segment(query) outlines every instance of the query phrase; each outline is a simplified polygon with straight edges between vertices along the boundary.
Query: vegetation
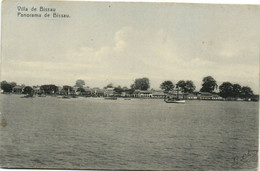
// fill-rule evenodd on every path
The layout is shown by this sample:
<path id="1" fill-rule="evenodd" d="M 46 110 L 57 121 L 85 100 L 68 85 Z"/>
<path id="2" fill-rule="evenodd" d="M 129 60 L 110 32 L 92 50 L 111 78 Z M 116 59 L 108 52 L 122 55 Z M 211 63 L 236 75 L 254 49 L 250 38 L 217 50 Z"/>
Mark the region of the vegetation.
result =
<path id="1" fill-rule="evenodd" d="M 122 88 L 120 87 L 122 86 L 117 86 L 119 87 L 115 87 L 114 90 L 116 93 L 120 94 L 124 91 L 126 91 Z"/>
<path id="2" fill-rule="evenodd" d="M 17 86 L 16 85 L 16 83 L 15 82 L 11 82 L 9 83 L 6 81 L 2 81 L 1 84 L 1 88 L 5 93 L 9 93 L 12 92 L 13 87 Z"/>
<path id="3" fill-rule="evenodd" d="M 148 78 L 144 77 L 145 78 L 141 78 L 135 79 L 134 85 L 133 83 L 131 86 L 132 89 L 141 90 L 148 90 L 150 87 L 150 83 Z"/>
<path id="4" fill-rule="evenodd" d="M 26 86 L 23 91 L 23 94 L 32 94 L 34 91 L 32 87 L 28 86 Z"/>
<path id="5" fill-rule="evenodd" d="M 226 98 L 241 98 L 245 99 L 252 98 L 254 96 L 253 92 L 250 87 L 244 86 L 246 87 L 242 87 L 238 84 L 233 84 L 229 82 L 223 82 L 219 87 L 220 92 L 219 93 L 221 97 Z"/>
<path id="6" fill-rule="evenodd" d="M 219 93 L 214 92 L 222 97 L 229 99 L 235 99 L 239 98 L 247 100 L 249 99 L 254 100 L 258 99 L 258 96 L 254 94 L 251 88 L 247 86 L 242 86 L 238 84 L 233 84 L 230 82 L 223 82 L 219 87 Z M 73 86 L 66 85 L 65 84 L 60 92 L 58 86 L 51 84 L 46 84 L 39 86 L 33 86 L 33 88 L 29 86 L 22 85 L 19 87 L 17 92 L 21 92 L 24 94 L 38 93 L 51 94 L 55 94 L 59 93 L 64 94 L 68 94 L 67 93 L 71 94 L 75 93 Z M 129 88 L 120 86 L 114 87 L 112 83 L 111 83 L 104 87 L 104 89 L 113 88 L 114 92 L 119 95 L 124 92 L 128 94 L 133 94 L 137 90 L 142 90 L 144 91 L 150 89 L 150 83 L 148 78 L 144 77 L 145 78 L 139 78 L 135 79 L 134 83 Z M 173 90 L 175 87 L 179 89 L 184 93 L 193 93 L 196 88 L 192 80 L 182 80 L 178 81 L 176 85 L 170 80 L 165 80 L 160 84 L 160 88 L 166 93 Z M 217 89 L 218 87 L 216 80 L 212 76 L 208 76 L 203 78 L 202 82 L 203 82 L 202 86 L 200 90 L 201 92 L 205 92 L 214 93 L 213 91 Z M 13 89 L 17 84 L 14 82 L 1 81 L 1 88 L 4 93 L 9 93 L 13 92 Z M 77 87 L 77 94 L 82 94 L 87 92 L 91 92 L 93 90 L 87 91 L 82 87 L 86 84 L 84 80 L 76 80 L 76 83 L 74 87 Z M 96 94 L 96 89 L 95 92 Z"/>
<path id="7" fill-rule="evenodd" d="M 167 80 L 168 81 L 164 81 L 160 86 L 161 89 L 164 90 L 165 93 L 170 91 L 173 90 L 174 86 L 175 87 L 173 83 L 171 81 Z"/>
<path id="8" fill-rule="evenodd" d="M 233 94 L 232 92 L 233 97 L 237 98 L 241 97 L 241 89 L 242 89 L 240 85 L 238 84 L 233 84 L 233 90 L 232 88 Z"/>
<path id="9" fill-rule="evenodd" d="M 77 80 L 75 86 L 78 87 L 83 88 L 84 84 L 85 86 L 85 81 L 83 80 Z"/>
<path id="10" fill-rule="evenodd" d="M 240 97 L 243 98 L 247 98 L 245 99 L 249 98 L 252 98 L 254 94 L 253 93 L 253 92 L 250 87 L 245 86 L 241 88 L 241 93 Z"/>
<path id="11" fill-rule="evenodd" d="M 177 88 L 181 88 L 181 90 L 185 93 L 190 93 L 194 92 L 195 88 L 196 88 L 193 82 L 194 81 L 189 80 L 185 81 L 184 80 L 180 80 L 176 85 Z"/>
<path id="12" fill-rule="evenodd" d="M 40 86 L 40 90 L 41 90 L 46 94 L 54 94 L 58 92 L 58 87 L 55 85 L 52 84 L 48 85 L 44 85 Z"/>
<path id="13" fill-rule="evenodd" d="M 113 88 L 113 83 L 109 83 L 105 88 L 104 86 L 104 89 L 111 88 Z"/>
<path id="14" fill-rule="evenodd" d="M 229 97 L 233 97 L 234 92 L 233 91 L 233 85 L 229 82 L 223 82 L 219 87 L 220 92 L 219 93 L 221 97 L 225 98 Z"/>
<path id="15" fill-rule="evenodd" d="M 82 92 L 80 93 L 86 92 L 85 89 L 80 87 L 80 88 L 77 89 L 77 92 Z"/>
<path id="16" fill-rule="evenodd" d="M 202 92 L 207 92 L 212 93 L 216 88 L 217 90 L 218 86 L 216 80 L 211 76 L 206 76 L 208 77 L 204 77 L 202 81 L 203 81 L 202 88 L 199 90 Z"/>

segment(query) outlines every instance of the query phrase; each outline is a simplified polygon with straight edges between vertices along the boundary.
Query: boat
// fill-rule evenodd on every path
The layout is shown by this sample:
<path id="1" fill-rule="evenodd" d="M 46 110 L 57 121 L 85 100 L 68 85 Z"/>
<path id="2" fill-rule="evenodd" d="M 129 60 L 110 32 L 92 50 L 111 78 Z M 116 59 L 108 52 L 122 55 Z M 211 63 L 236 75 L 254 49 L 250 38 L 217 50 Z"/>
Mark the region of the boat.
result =
<path id="1" fill-rule="evenodd" d="M 77 98 L 79 97 L 74 94 L 73 95 L 72 93 L 71 98 Z"/>
<path id="2" fill-rule="evenodd" d="M 38 97 L 46 97 L 46 95 L 44 94 L 39 94 Z"/>
<path id="3" fill-rule="evenodd" d="M 124 98 L 124 100 L 131 100 L 131 98 Z"/>
<path id="4" fill-rule="evenodd" d="M 185 102 L 185 100 L 175 99 L 165 99 L 165 102 L 168 103 L 177 103 L 184 104 Z"/>
<path id="5" fill-rule="evenodd" d="M 32 94 L 28 94 L 28 95 L 23 96 L 20 98 L 32 98 L 36 97 Z"/>
<path id="6" fill-rule="evenodd" d="M 105 100 L 117 100 L 117 97 L 104 97 Z"/>
<path id="7" fill-rule="evenodd" d="M 63 99 L 69 99 L 71 98 L 67 95 L 62 96 Z"/>
<path id="8" fill-rule="evenodd" d="M 181 99 L 179 99 L 179 93 L 180 89 L 177 89 L 177 98 L 171 98 L 169 97 L 164 99 L 165 102 L 168 103 L 175 103 L 184 104 L 185 102 L 185 100 Z"/>

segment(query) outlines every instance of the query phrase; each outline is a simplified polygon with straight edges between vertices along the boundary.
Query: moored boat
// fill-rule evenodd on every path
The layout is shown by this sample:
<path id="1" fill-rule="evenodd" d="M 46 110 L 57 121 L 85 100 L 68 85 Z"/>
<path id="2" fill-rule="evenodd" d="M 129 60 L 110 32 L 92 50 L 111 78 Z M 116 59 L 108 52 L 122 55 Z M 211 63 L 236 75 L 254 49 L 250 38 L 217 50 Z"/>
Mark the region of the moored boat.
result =
<path id="1" fill-rule="evenodd" d="M 36 97 L 32 94 L 27 94 L 29 95 L 25 95 L 20 98 L 32 98 Z"/>
<path id="2" fill-rule="evenodd" d="M 168 103 L 175 103 L 184 104 L 185 102 L 185 100 L 171 99 L 166 99 L 165 102 Z"/>
<path id="3" fill-rule="evenodd" d="M 62 96 L 63 99 L 70 99 L 70 97 L 66 95 Z"/>
<path id="4" fill-rule="evenodd" d="M 42 94 L 38 95 L 38 97 L 46 97 L 46 95 L 45 94 Z"/>
<path id="5" fill-rule="evenodd" d="M 105 100 L 117 100 L 117 97 L 104 97 Z"/>

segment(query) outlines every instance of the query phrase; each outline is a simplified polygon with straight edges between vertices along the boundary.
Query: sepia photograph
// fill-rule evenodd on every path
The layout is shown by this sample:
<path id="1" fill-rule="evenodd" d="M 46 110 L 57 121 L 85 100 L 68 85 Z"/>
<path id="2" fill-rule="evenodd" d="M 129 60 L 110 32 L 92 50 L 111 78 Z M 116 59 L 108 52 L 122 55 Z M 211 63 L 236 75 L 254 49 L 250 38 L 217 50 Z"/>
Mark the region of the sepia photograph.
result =
<path id="1" fill-rule="evenodd" d="M 1 48 L 0 139 L 0 167 L 6 169 L 53 169 L 124 170 L 199 170 L 203 171 L 214 170 L 258 170 L 259 106 L 260 9 L 260 5 L 179 3 L 169 2 L 107 2 L 59 1 L 4 0 L 2 4 Z"/>

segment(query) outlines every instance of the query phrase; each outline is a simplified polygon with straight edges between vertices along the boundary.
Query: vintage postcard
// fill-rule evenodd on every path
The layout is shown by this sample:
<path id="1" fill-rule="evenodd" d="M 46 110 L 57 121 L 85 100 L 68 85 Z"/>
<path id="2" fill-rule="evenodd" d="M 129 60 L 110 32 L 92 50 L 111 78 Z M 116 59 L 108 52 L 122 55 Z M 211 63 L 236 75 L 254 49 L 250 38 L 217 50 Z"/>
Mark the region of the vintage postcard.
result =
<path id="1" fill-rule="evenodd" d="M 0 118 L 0 168 L 75 169 L 138 170 L 256 170 L 258 165 L 259 81 L 260 17 L 260 5 L 201 4 L 134 2 L 36 1 L 4 0 L 2 4 L 2 32 Z"/>

